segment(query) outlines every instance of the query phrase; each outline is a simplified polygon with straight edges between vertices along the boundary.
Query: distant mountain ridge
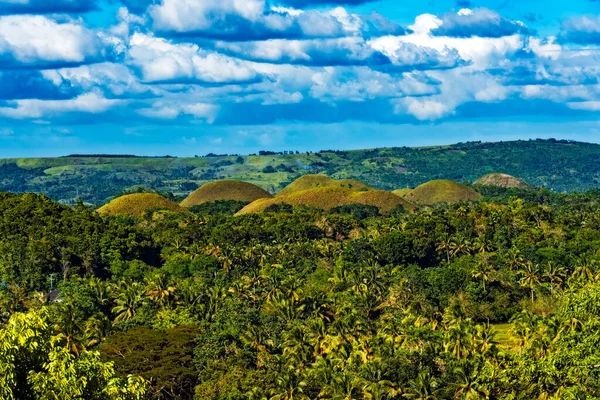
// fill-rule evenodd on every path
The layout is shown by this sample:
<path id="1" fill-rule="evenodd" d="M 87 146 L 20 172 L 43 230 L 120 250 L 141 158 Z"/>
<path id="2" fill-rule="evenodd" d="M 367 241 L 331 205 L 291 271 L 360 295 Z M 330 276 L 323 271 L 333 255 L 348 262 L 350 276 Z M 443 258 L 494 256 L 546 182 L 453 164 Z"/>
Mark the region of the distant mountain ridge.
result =
<path id="1" fill-rule="evenodd" d="M 250 156 L 227 155 L 189 158 L 92 155 L 51 158 L 0 159 L 0 191 L 43 193 L 63 203 L 74 203 L 78 197 L 88 203 L 102 205 L 119 193 L 135 190 L 140 187 L 161 192 L 170 192 L 182 199 L 203 184 L 212 181 L 225 179 L 238 180 L 253 183 L 274 194 L 299 177 L 306 174 L 321 174 L 337 179 L 356 179 L 376 189 L 391 190 L 408 187 L 413 188 L 431 180 L 444 179 L 470 183 L 487 174 L 501 173 L 520 178 L 536 187 L 543 187 L 559 192 L 583 191 L 600 186 L 600 145 L 596 144 L 552 139 L 544 139 L 498 142 L 470 142 L 444 146 L 383 148 L 346 151 L 325 151 L 314 153 L 288 151 L 284 153 L 268 152 Z"/>

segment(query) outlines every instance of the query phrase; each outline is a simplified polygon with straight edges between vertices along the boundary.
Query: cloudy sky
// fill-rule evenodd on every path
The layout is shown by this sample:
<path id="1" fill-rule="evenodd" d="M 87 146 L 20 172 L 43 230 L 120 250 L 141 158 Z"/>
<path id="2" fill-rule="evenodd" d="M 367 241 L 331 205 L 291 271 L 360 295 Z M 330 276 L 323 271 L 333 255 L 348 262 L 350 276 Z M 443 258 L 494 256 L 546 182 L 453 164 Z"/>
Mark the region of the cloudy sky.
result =
<path id="1" fill-rule="evenodd" d="M 209 153 L 251 153 L 260 149 L 279 150 L 345 149 L 386 146 L 443 144 L 461 141 L 551 137 L 600 142 L 600 0 L 282 0 L 0 0 L 0 157 L 51 156 L 73 153 L 123 153 L 182 156 Z"/>

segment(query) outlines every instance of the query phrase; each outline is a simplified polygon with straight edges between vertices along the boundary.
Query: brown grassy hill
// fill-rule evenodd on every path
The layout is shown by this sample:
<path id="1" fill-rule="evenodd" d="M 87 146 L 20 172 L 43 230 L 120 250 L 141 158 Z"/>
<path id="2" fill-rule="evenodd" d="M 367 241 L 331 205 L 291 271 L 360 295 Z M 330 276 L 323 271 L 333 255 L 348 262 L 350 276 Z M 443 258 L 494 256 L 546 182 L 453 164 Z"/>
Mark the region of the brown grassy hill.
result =
<path id="1" fill-rule="evenodd" d="M 474 182 L 475 185 L 488 186 L 508 188 L 529 189 L 533 189 L 530 185 L 522 179 L 507 174 L 501 173 L 492 173 L 482 177 L 478 179 Z"/>
<path id="2" fill-rule="evenodd" d="M 135 193 L 118 197 L 97 210 L 98 213 L 105 215 L 127 215 L 137 217 L 142 216 L 146 211 L 155 210 L 166 210 L 176 212 L 187 212 L 182 207 L 160 195 L 153 193 Z"/>
<path id="3" fill-rule="evenodd" d="M 252 213 L 261 212 L 273 204 L 289 204 L 293 206 L 305 206 L 328 210 L 335 207 L 352 204 L 360 204 L 376 206 L 383 212 L 389 212 L 401 205 L 408 210 L 414 210 L 415 206 L 395 195 L 390 192 L 376 190 L 372 190 L 360 192 L 355 191 L 349 188 L 337 187 L 325 187 L 300 191 L 270 199 L 260 199 L 250 204 L 241 210 L 237 215 Z"/>
<path id="4" fill-rule="evenodd" d="M 404 189 L 399 189 L 392 191 L 392 193 L 402 198 L 404 198 L 413 190 L 409 188 L 402 188 Z"/>
<path id="5" fill-rule="evenodd" d="M 374 190 L 375 189 L 357 180 L 348 179 L 346 180 L 336 180 L 324 175 L 312 174 L 308 174 L 300 177 L 280 191 L 276 196 L 284 196 L 296 192 L 311 189 L 330 187 L 336 187 L 347 188 L 356 191 Z"/>
<path id="6" fill-rule="evenodd" d="M 405 200 L 419 204 L 431 205 L 438 203 L 448 203 L 448 204 L 460 201 L 469 201 L 476 200 L 482 197 L 481 195 L 469 187 L 454 181 L 448 180 L 434 180 L 421 185 L 414 189 L 404 196 Z"/>
<path id="7" fill-rule="evenodd" d="M 192 193 L 185 199 L 181 202 L 181 206 L 188 208 L 205 203 L 221 200 L 230 200 L 250 202 L 263 198 L 272 198 L 273 196 L 269 193 L 256 185 L 246 182 L 230 180 L 222 180 L 209 183 L 204 185 Z"/>

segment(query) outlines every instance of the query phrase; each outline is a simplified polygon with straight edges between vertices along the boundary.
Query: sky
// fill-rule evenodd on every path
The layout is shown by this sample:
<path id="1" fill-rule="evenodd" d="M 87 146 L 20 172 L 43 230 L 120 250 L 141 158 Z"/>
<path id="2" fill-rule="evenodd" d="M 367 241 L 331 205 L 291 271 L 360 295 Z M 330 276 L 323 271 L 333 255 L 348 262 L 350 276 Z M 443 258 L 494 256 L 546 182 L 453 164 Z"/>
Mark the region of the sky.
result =
<path id="1" fill-rule="evenodd" d="M 190 156 L 212 153 L 247 154 L 263 150 L 311 150 L 433 145 L 476 140 L 491 141 L 554 137 L 600 143 L 600 0 L 300 0 L 0 0 L 0 157 L 33 157 L 88 153 Z"/>

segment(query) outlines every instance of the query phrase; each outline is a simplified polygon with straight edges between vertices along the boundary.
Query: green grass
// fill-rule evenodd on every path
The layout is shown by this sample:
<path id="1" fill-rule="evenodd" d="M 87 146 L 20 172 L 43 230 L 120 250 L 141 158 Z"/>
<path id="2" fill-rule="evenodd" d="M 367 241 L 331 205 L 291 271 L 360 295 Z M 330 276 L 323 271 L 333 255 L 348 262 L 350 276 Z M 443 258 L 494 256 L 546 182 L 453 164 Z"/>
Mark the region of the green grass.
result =
<path id="1" fill-rule="evenodd" d="M 258 199 L 267 198 L 271 198 L 272 195 L 260 187 L 250 183 L 231 180 L 223 180 L 214 182 L 207 183 L 189 195 L 181 204 L 184 207 L 188 208 L 205 203 L 223 200 L 229 200 L 247 202 L 252 202 Z"/>
<path id="2" fill-rule="evenodd" d="M 333 179 L 324 175 L 308 174 L 300 177 L 280 191 L 276 196 L 285 196 L 293 193 L 310 189 L 329 187 L 336 187 L 347 188 L 356 191 L 362 191 L 373 190 L 375 189 L 357 180 L 352 179 L 338 180 Z"/>
<path id="3" fill-rule="evenodd" d="M 507 324 L 496 324 L 492 325 L 493 330 L 495 334 L 495 338 L 499 345 L 502 349 L 506 350 L 517 351 L 517 340 L 511 335 L 510 331 L 513 325 L 509 323 Z"/>
<path id="4" fill-rule="evenodd" d="M 145 212 L 161 210 L 177 212 L 187 212 L 177 204 L 157 194 L 151 193 L 135 193 L 118 197 L 97 210 L 98 214 L 113 215 L 127 215 L 137 217 L 142 216 Z"/>
<path id="5" fill-rule="evenodd" d="M 388 212 L 393 210 L 399 206 L 403 206 L 406 210 L 415 210 L 414 206 L 390 192 L 374 190 L 360 192 L 344 187 L 321 187 L 312 189 L 293 192 L 289 194 L 280 196 L 270 199 L 260 199 L 253 202 L 240 211 L 238 214 L 245 214 L 262 212 L 270 206 L 276 204 L 289 204 L 295 207 L 304 206 L 326 210 L 344 205 L 355 204 L 360 204 L 376 206 L 383 212 Z"/>
<path id="6" fill-rule="evenodd" d="M 508 188 L 529 189 L 533 188 L 526 182 L 523 179 L 514 177 L 510 175 L 501 173 L 492 173 L 481 177 L 474 182 L 475 185 L 490 186 Z"/>
<path id="7" fill-rule="evenodd" d="M 453 203 L 461 201 L 473 201 L 481 198 L 481 195 L 476 192 L 468 186 L 449 180 L 434 180 L 421 185 L 404 195 L 404 199 L 418 204 L 431 205 L 439 203 Z"/>

